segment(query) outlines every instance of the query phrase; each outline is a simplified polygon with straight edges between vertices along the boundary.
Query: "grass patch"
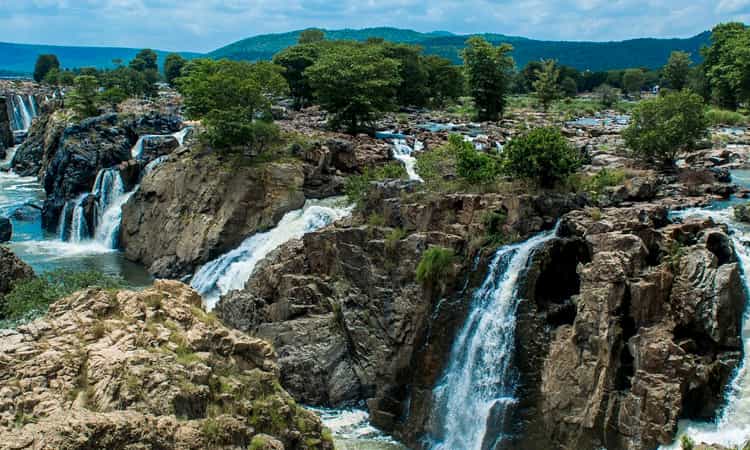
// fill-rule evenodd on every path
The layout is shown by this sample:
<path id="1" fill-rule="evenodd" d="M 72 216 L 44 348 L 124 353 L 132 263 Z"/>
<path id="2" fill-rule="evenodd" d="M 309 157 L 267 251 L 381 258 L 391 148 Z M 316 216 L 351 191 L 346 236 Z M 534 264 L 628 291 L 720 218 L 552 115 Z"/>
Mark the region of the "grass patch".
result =
<path id="1" fill-rule="evenodd" d="M 417 267 L 416 274 L 417 281 L 424 284 L 434 284 L 444 279 L 450 273 L 455 257 L 453 250 L 441 247 L 431 247 L 425 251 Z"/>
<path id="2" fill-rule="evenodd" d="M 77 272 L 65 270 L 56 270 L 31 279 L 18 282 L 13 285 L 13 289 L 4 298 L 4 304 L 0 313 L 0 318 L 13 322 L 23 322 L 31 320 L 44 314 L 51 304 L 78 291 L 91 287 L 98 287 L 104 289 L 120 289 L 126 286 L 121 279 L 109 276 L 97 271 L 89 271 Z"/>
<path id="3" fill-rule="evenodd" d="M 585 192 L 590 194 L 596 198 L 603 193 L 607 188 L 622 185 L 630 176 L 626 171 L 618 169 L 607 169 L 605 168 L 593 175 L 574 174 L 568 177 L 567 183 L 570 190 L 574 192 Z"/>
<path id="4" fill-rule="evenodd" d="M 726 110 L 717 108 L 709 108 L 706 114 L 709 124 L 715 126 L 725 125 L 726 126 L 742 126 L 747 125 L 750 120 L 747 116 L 735 111 Z"/>

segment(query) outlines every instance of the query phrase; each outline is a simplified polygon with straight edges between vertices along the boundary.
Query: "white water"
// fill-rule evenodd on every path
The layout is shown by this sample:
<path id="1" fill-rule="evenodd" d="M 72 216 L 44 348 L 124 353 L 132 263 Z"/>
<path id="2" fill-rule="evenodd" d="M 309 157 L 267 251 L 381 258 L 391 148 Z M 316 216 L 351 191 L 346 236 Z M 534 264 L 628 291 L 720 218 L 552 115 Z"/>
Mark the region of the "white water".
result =
<path id="1" fill-rule="evenodd" d="M 407 172 L 409 179 L 421 182 L 424 180 L 417 174 L 416 167 L 417 160 L 413 155 L 414 151 L 419 151 L 423 148 L 423 144 L 419 141 L 415 139 L 414 149 L 408 145 L 405 139 L 393 139 L 393 149 L 394 157 L 403 163 Z"/>
<path id="2" fill-rule="evenodd" d="M 514 352 L 517 300 L 519 283 L 535 250 L 556 235 L 557 229 L 538 235 L 524 242 L 499 248 L 491 261 L 486 278 L 480 288 L 474 293 L 468 318 L 453 344 L 448 367 L 433 393 L 433 414 L 431 420 L 432 435 L 427 439 L 433 450 L 475 450 L 492 449 L 502 438 L 503 425 L 508 408 L 515 403 L 515 378 L 511 364 Z"/>
<path id="3" fill-rule="evenodd" d="M 233 290 L 242 289 L 258 263 L 274 250 L 290 240 L 301 238 L 308 233 L 322 228 L 350 214 L 352 210 L 351 206 L 342 207 L 340 197 L 323 200 L 308 200 L 302 209 L 292 211 L 286 214 L 275 228 L 263 233 L 257 233 L 248 238 L 237 248 L 202 266 L 193 277 L 191 284 L 203 297 L 209 310 L 213 309 L 221 296 Z"/>
<path id="4" fill-rule="evenodd" d="M 331 430 L 337 450 L 405 450 L 403 446 L 381 432 L 370 424 L 369 415 L 366 411 L 358 409 L 342 409 L 308 408 L 320 416 L 324 425 Z"/>
<path id="5" fill-rule="evenodd" d="M 131 150 L 131 157 L 137 160 L 142 159 L 143 153 L 143 146 L 144 140 L 166 136 L 173 136 L 177 140 L 180 147 L 184 146 L 184 141 L 186 136 L 193 127 L 185 127 L 179 131 L 168 135 L 144 135 L 140 136 L 136 143 Z"/>
<path id="6" fill-rule="evenodd" d="M 12 125 L 13 131 L 27 132 L 31 125 L 33 118 L 37 116 L 37 111 L 36 102 L 33 96 L 26 96 L 26 98 L 19 95 L 14 95 L 11 101 L 13 112 Z"/>
<path id="7" fill-rule="evenodd" d="M 677 450 L 681 449 L 680 440 L 684 435 L 688 435 L 697 443 L 718 444 L 728 447 L 741 446 L 750 439 L 750 304 L 748 304 L 744 315 L 742 331 L 743 350 L 744 358 L 738 370 L 727 391 L 727 403 L 715 422 L 709 423 L 682 421 L 679 425 L 678 435 L 674 444 L 661 448 Z M 739 260 L 746 292 L 750 292 L 750 283 L 747 276 L 750 271 L 750 252 L 745 243 L 750 241 L 750 228 L 746 225 L 736 222 L 733 215 L 732 204 L 728 203 L 722 209 L 691 209 L 678 213 L 682 217 L 712 217 L 716 223 L 723 223 L 728 225 L 736 252 Z"/>

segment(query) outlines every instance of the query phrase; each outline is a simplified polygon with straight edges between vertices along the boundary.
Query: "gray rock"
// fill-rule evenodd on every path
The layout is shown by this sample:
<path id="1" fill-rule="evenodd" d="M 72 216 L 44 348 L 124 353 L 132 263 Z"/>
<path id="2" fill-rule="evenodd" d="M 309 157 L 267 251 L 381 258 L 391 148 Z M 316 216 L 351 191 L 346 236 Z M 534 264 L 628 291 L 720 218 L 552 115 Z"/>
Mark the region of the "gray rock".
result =
<path id="1" fill-rule="evenodd" d="M 0 243 L 7 242 L 11 241 L 13 228 L 10 219 L 4 217 L 0 217 Z"/>

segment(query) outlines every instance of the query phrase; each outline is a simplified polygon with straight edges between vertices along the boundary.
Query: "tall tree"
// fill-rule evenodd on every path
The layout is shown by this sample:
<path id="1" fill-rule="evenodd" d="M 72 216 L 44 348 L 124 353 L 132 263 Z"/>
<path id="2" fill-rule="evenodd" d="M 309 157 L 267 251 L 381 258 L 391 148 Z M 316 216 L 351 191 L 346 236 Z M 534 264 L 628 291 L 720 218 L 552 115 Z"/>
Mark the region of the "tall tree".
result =
<path id="1" fill-rule="evenodd" d="M 686 88 L 692 62 L 689 53 L 678 51 L 672 52 L 668 61 L 663 70 L 663 78 L 667 86 L 668 87 L 675 90 L 681 90 Z"/>
<path id="2" fill-rule="evenodd" d="M 312 28 L 302 31 L 300 34 L 298 41 L 299 44 L 308 44 L 320 42 L 325 40 L 325 35 L 324 31 L 319 29 Z"/>
<path id="3" fill-rule="evenodd" d="M 314 64 L 319 57 L 322 50 L 322 44 L 306 44 L 289 47 L 276 54 L 273 58 L 274 63 L 284 68 L 283 75 L 288 82 L 295 109 L 298 110 L 311 104 L 313 100 L 313 90 L 305 74 L 305 70 Z"/>
<path id="4" fill-rule="evenodd" d="M 560 88 L 562 92 L 566 97 L 570 98 L 575 97 L 578 93 L 578 85 L 575 79 L 571 77 L 565 77 L 560 84 Z"/>
<path id="5" fill-rule="evenodd" d="M 560 72 L 554 60 L 542 61 L 542 68 L 536 72 L 536 79 L 533 83 L 535 94 L 545 111 L 547 110 L 552 102 L 560 96 L 560 92 L 558 87 L 558 83 Z"/>
<path id="6" fill-rule="evenodd" d="M 397 101 L 400 106 L 413 106 L 422 107 L 427 105 L 429 98 L 428 73 L 425 66 L 421 47 L 387 42 L 382 44 L 371 44 L 376 46 L 381 45 L 383 49 L 383 53 L 385 57 L 390 58 L 399 62 L 399 75 L 401 79 L 401 83 L 397 90 Z"/>
<path id="7" fill-rule="evenodd" d="M 632 94 L 640 97 L 640 93 L 645 81 L 644 74 L 641 69 L 629 69 L 624 72 L 622 79 L 622 83 L 623 87 L 628 94 Z"/>
<path id="8" fill-rule="evenodd" d="M 466 42 L 466 47 L 462 53 L 470 93 L 474 100 L 479 120 L 495 121 L 502 115 L 507 103 L 506 97 L 508 93 L 512 78 L 515 64 L 510 54 L 513 48 L 508 44 L 502 44 L 498 46 L 494 46 L 481 37 L 471 37 Z"/>
<path id="9" fill-rule="evenodd" d="M 333 47 L 325 53 L 305 72 L 319 102 L 332 116 L 332 125 L 337 126 L 344 125 L 350 133 L 360 132 L 363 124 L 368 125 L 382 113 L 391 110 L 395 107 L 396 91 L 401 81 L 399 74 L 399 62 L 384 56 L 382 47 L 364 44 L 349 43 Z"/>
<path id="10" fill-rule="evenodd" d="M 434 55 L 429 55 L 424 57 L 424 62 L 428 76 L 428 84 L 431 101 L 433 106 L 440 107 L 444 106 L 447 102 L 456 100 L 463 94 L 465 87 L 465 80 L 461 68 L 454 65 L 450 60 Z"/>
<path id="11" fill-rule="evenodd" d="M 736 109 L 742 101 L 750 100 L 750 32 L 743 23 L 726 23 L 719 25 L 712 30 L 712 45 L 703 49 L 705 77 L 710 87 L 712 100 L 720 106 L 732 109 Z"/>
<path id="12" fill-rule="evenodd" d="M 96 115 L 98 111 L 96 105 L 98 90 L 99 87 L 97 78 L 90 75 L 80 75 L 74 79 L 74 87 L 67 97 L 68 105 L 72 107 L 81 118 L 84 118 Z"/>
<path id="13" fill-rule="evenodd" d="M 142 72 L 149 70 L 153 70 L 158 71 L 157 59 L 158 59 L 156 52 L 150 49 L 143 49 L 136 55 L 129 65 L 133 69 Z"/>
<path id="14" fill-rule="evenodd" d="M 42 82 L 50 71 L 60 69 L 60 64 L 58 59 L 56 55 L 52 54 L 43 54 L 39 55 L 36 62 L 33 76 L 35 81 Z"/>
<path id="15" fill-rule="evenodd" d="M 174 80 L 180 76 L 181 72 L 187 61 L 181 55 L 174 53 L 170 53 L 166 58 L 164 64 L 164 72 L 165 78 L 168 84 L 174 85 Z"/>

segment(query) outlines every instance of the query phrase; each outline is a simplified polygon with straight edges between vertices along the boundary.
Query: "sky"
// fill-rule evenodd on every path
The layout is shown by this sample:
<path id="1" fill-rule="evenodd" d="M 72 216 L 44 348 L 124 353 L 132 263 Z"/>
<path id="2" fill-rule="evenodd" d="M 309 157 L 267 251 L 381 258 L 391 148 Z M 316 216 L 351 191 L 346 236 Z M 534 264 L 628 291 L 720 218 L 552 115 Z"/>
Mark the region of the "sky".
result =
<path id="1" fill-rule="evenodd" d="M 689 37 L 711 28 L 718 23 L 728 21 L 750 22 L 750 0 L 465 0 L 461 1 L 419 0 L 0 0 L 0 41 L 9 42 L 65 45 L 147 47 L 169 50 L 206 52 L 250 36 L 314 27 L 333 29 L 390 26 L 425 31 L 443 30 L 461 34 L 488 32 L 548 40 L 585 40 L 602 41 L 644 37 Z"/>

